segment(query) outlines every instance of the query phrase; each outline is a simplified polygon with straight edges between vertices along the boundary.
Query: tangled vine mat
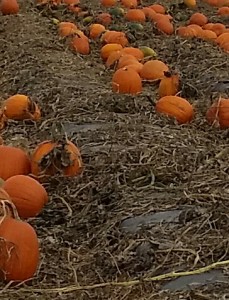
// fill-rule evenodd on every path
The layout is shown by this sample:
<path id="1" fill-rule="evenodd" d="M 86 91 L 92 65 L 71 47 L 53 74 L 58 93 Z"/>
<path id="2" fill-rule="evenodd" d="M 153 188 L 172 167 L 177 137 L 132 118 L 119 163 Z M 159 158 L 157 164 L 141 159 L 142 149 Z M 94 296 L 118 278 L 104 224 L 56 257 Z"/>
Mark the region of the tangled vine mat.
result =
<path id="1" fill-rule="evenodd" d="M 192 41 L 152 34 L 151 27 L 133 45 L 148 45 L 155 49 L 161 59 L 180 72 L 183 83 L 183 94 L 196 106 L 197 116 L 191 125 L 178 126 L 172 122 L 155 114 L 153 106 L 145 96 L 131 97 L 112 94 L 110 86 L 111 73 L 104 68 L 99 57 L 98 45 L 94 45 L 90 56 L 82 57 L 73 54 L 66 48 L 65 43 L 58 38 L 55 26 L 51 21 L 51 12 L 40 12 L 31 0 L 21 1 L 21 10 L 18 16 L 0 16 L 1 51 L 0 56 L 1 75 L 0 80 L 0 95 L 3 99 L 15 93 L 25 93 L 37 100 L 43 110 L 43 120 L 37 125 L 12 122 L 3 133 L 6 143 L 32 149 L 40 141 L 49 137 L 49 130 L 54 120 L 61 120 L 65 125 L 70 138 L 80 146 L 85 164 L 85 170 L 81 178 L 73 179 L 53 178 L 47 185 L 51 200 L 40 216 L 30 221 L 37 230 L 41 244 L 41 264 L 36 278 L 26 286 L 12 287 L 1 284 L 1 299 L 104 299 L 180 299 L 222 299 L 229 291 L 227 282 L 205 285 L 192 291 L 162 292 L 161 287 L 168 281 L 145 282 L 129 286 L 111 286 L 73 291 L 67 287 L 88 286 L 105 282 L 137 280 L 172 272 L 184 272 L 229 259 L 228 250 L 229 207 L 228 200 L 229 189 L 228 170 L 228 132 L 212 128 L 205 121 L 204 114 L 211 101 L 206 92 L 209 86 L 221 79 L 228 79 L 229 60 L 227 55 L 214 46 L 204 42 Z M 182 212 L 174 222 L 149 223 L 144 229 L 128 231 L 123 229 L 122 222 L 125 218 L 168 210 L 181 210 Z M 214 20 L 213 11 L 206 6 L 201 6 L 201 10 Z M 156 94 L 153 86 L 147 85 L 144 90 L 154 98 Z M 187 19 L 192 12 L 182 9 L 182 15 Z M 60 14 L 64 21 L 70 17 Z M 90 7 L 96 12 L 97 4 Z M 90 5 L 91 1 L 82 1 L 86 5 Z M 224 265 L 224 274 L 229 273 Z M 180 13 L 178 7 L 174 14 Z"/>

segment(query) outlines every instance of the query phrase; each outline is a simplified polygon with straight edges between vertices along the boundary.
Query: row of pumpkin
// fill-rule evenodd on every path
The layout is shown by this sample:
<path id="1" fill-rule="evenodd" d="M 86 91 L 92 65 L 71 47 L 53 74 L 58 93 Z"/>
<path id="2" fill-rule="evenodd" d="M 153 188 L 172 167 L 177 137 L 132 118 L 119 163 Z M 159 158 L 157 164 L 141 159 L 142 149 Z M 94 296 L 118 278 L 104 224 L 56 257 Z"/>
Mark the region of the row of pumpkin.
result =
<path id="1" fill-rule="evenodd" d="M 82 161 L 79 149 L 70 141 L 65 138 L 63 139 L 54 139 L 45 141 L 39 144 L 34 151 L 30 154 L 20 148 L 6 145 L 4 145 L 2 138 L 0 144 L 0 176 L 1 180 L 0 195 L 0 246 L 1 250 L 0 257 L 0 279 L 7 281 L 22 281 L 27 280 L 33 277 L 39 265 L 39 241 L 35 230 L 26 220 L 29 218 L 33 218 L 40 214 L 43 208 L 48 203 L 48 195 L 42 183 L 51 175 L 76 176 L 82 172 Z M 1 118 L 1 125 L 4 127 L 9 119 L 18 120 L 29 120 L 38 121 L 41 116 L 40 108 L 25 95 L 14 95 L 6 100 L 2 105 Z"/>

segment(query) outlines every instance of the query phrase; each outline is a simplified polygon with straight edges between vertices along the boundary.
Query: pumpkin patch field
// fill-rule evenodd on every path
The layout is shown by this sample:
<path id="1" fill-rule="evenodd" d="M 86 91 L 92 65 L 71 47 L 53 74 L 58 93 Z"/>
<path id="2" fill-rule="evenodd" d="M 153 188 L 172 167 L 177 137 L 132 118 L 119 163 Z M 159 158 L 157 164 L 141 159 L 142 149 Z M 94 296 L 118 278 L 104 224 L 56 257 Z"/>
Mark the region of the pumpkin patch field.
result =
<path id="1" fill-rule="evenodd" d="M 0 0 L 0 265 L 0 300 L 34 299 L 38 300 L 61 299 L 97 300 L 198 299 L 227 299 L 229 295 L 229 243 L 228 239 L 229 217 L 229 0 L 90 0 Z"/>

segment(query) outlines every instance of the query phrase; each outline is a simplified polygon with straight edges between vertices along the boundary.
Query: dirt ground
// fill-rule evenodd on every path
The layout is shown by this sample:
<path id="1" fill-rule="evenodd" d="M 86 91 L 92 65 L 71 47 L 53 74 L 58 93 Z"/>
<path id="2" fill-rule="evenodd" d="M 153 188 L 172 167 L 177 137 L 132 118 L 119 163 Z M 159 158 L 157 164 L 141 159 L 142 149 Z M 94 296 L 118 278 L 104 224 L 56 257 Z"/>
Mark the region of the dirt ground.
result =
<path id="1" fill-rule="evenodd" d="M 154 48 L 160 59 L 179 72 L 182 79 L 182 95 L 195 105 L 196 117 L 190 125 L 177 126 L 173 121 L 156 114 L 153 106 L 147 95 L 154 101 L 157 96 L 154 85 L 146 84 L 142 95 L 136 97 L 116 95 L 111 92 L 111 71 L 105 69 L 99 56 L 99 42 L 92 44 L 92 54 L 83 57 L 74 54 L 66 47 L 66 43 L 58 37 L 56 27 L 50 19 L 57 16 L 60 20 L 74 20 L 74 16 L 65 13 L 61 10 L 51 12 L 37 9 L 33 1 L 25 0 L 20 2 L 21 6 L 20 14 L 16 16 L 0 16 L 0 34 L 1 38 L 0 57 L 0 97 L 4 99 L 16 93 L 28 94 L 41 106 L 43 114 L 42 119 L 38 124 L 11 122 L 2 134 L 6 143 L 32 150 L 38 142 L 50 137 L 50 129 L 53 123 L 61 121 L 65 126 L 69 138 L 81 148 L 85 169 L 81 177 L 72 179 L 52 178 L 46 185 L 51 199 L 40 216 L 29 221 L 36 229 L 41 243 L 41 263 L 36 277 L 28 283 L 13 287 L 1 283 L 0 299 L 69 299 L 117 300 L 180 299 L 226 299 L 229 294 L 228 279 L 187 291 L 162 291 L 161 287 L 168 281 L 143 282 L 143 278 L 147 278 L 173 271 L 187 271 L 203 267 L 216 262 L 229 259 L 228 249 L 229 207 L 228 131 L 210 127 L 205 121 L 205 113 L 211 102 L 208 87 L 220 80 L 228 80 L 229 58 L 217 46 L 197 39 L 189 40 L 158 35 L 149 23 L 143 33 L 137 33 L 132 45 L 137 46 L 146 45 Z M 122 222 L 125 218 L 178 209 L 183 211 L 175 223 L 163 222 L 147 226 L 137 231 L 123 231 Z M 192 11 L 175 6 L 170 12 L 175 18 L 177 27 L 188 19 Z M 126 281 L 140 279 L 140 284 L 125 286 L 111 286 L 91 288 L 93 284 L 115 281 Z M 217 21 L 214 10 L 203 3 L 199 8 L 213 21 Z M 102 10 L 94 1 L 80 1 L 95 12 Z M 228 276 L 228 270 L 225 265 L 223 272 Z M 221 19 L 226 25 L 229 19 Z M 78 291 L 79 286 L 88 287 Z"/>

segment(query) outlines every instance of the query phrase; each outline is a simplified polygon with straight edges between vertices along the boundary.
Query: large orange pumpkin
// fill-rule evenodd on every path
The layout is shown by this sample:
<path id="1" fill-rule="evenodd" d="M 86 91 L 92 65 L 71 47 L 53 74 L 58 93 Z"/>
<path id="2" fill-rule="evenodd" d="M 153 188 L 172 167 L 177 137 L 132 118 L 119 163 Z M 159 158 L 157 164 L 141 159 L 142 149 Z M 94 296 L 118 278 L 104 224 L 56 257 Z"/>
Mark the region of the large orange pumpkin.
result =
<path id="1" fill-rule="evenodd" d="M 110 43 L 112 44 L 107 44 L 102 47 L 100 51 L 100 55 L 103 60 L 107 60 L 110 55 L 114 52 L 119 51 L 124 48 L 119 44 L 115 43 Z"/>
<path id="2" fill-rule="evenodd" d="M 118 31 L 106 31 L 102 36 L 100 40 L 106 44 L 110 44 L 114 43 L 122 45 L 122 47 L 123 47 L 127 46 L 128 42 L 128 40 L 124 32 Z"/>
<path id="3" fill-rule="evenodd" d="M 167 116 L 175 118 L 177 120 L 178 124 L 182 124 L 190 122 L 193 118 L 194 114 L 193 106 L 185 99 L 181 97 L 175 96 L 165 96 L 161 98 L 160 98 L 156 104 L 155 110 L 159 113 L 161 113 Z"/>
<path id="4" fill-rule="evenodd" d="M 6 281 L 24 281 L 29 279 L 33 277 L 37 269 L 39 261 L 39 245 L 37 236 L 35 231 L 32 226 L 25 222 L 9 217 L 1 218 L 0 225 L 0 278 Z"/>
<path id="5" fill-rule="evenodd" d="M 62 140 L 64 141 L 58 140 L 60 141 L 45 141 L 39 144 L 35 150 L 32 154 L 31 159 L 31 170 L 34 175 L 38 177 L 41 177 L 46 175 L 51 176 L 59 173 L 65 176 L 74 176 L 79 175 L 82 171 L 83 165 L 82 160 L 79 149 L 69 140 Z"/>
<path id="6" fill-rule="evenodd" d="M 122 68 L 117 70 L 114 74 L 112 80 L 112 88 L 114 92 L 128 94 L 137 94 L 141 92 L 142 90 L 142 81 L 138 73 L 134 69 L 127 66 L 127 67 Z"/>
<path id="7" fill-rule="evenodd" d="M 14 147 L 10 146 L 0 145 L 0 179 L 1 177 L 4 181 L 5 180 L 15 175 L 26 175 L 30 173 L 31 167 L 30 160 L 27 154 L 21 149 Z"/>
<path id="8" fill-rule="evenodd" d="M 163 62 L 159 60 L 149 60 L 144 64 L 142 69 L 140 73 L 140 75 L 143 79 L 150 80 L 158 80 L 164 77 L 164 72 L 165 72 L 169 70 L 168 66 Z"/>
<path id="9" fill-rule="evenodd" d="M 3 111 L 5 115 L 8 119 L 19 120 L 32 120 L 37 121 L 41 118 L 41 113 L 39 108 L 37 104 L 31 100 L 28 96 L 19 94 L 17 94 L 10 97 L 3 102 Z"/>
<path id="10" fill-rule="evenodd" d="M 4 16 L 5 15 L 16 14 L 19 12 L 19 6 L 17 0 L 1 0 L 0 3 L 0 10 Z"/>
<path id="11" fill-rule="evenodd" d="M 72 50 L 72 51 L 83 55 L 87 55 L 90 54 L 90 46 L 88 37 L 81 31 L 77 31 L 77 34 L 76 31 L 70 42 L 70 47 Z"/>
<path id="12" fill-rule="evenodd" d="M 78 29 L 76 25 L 74 23 L 70 22 L 60 22 L 58 25 L 58 32 L 60 36 L 64 37 L 69 36 L 75 33 Z"/>
<path id="13" fill-rule="evenodd" d="M 24 175 L 15 175 L 5 181 L 2 187 L 7 192 L 15 206 L 17 210 L 20 217 L 25 218 L 34 217 L 38 215 L 41 211 L 48 200 L 48 196 L 46 191 L 44 187 L 40 183 L 34 179 L 28 176 Z"/>

